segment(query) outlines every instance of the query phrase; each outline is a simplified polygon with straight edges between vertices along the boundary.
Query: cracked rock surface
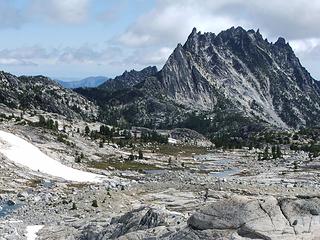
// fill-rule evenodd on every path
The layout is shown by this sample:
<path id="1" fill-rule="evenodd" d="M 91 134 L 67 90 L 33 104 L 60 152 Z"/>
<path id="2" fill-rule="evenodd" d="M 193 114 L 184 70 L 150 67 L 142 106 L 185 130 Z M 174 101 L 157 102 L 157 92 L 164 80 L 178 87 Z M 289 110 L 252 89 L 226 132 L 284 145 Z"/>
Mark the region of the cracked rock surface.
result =
<path id="1" fill-rule="evenodd" d="M 319 215 L 320 203 L 320 198 L 300 199 L 277 199 L 274 197 L 268 197 L 261 199 L 237 196 L 225 201 L 219 201 L 205 207 L 200 210 L 191 216 L 188 221 L 188 231 L 203 232 L 209 231 L 217 235 L 220 234 L 231 239 L 242 239 L 240 237 L 252 239 L 320 239 L 320 219 Z"/>

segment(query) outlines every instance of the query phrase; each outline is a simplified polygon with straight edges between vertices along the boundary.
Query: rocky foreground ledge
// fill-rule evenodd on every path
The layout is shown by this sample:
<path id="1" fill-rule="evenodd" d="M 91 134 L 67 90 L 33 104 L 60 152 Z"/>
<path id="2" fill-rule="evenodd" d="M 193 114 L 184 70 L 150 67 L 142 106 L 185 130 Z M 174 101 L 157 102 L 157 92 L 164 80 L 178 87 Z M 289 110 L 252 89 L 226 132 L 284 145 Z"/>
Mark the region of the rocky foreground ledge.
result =
<path id="1" fill-rule="evenodd" d="M 188 237 L 184 239 L 216 239 L 212 236 L 223 237 L 230 239 L 239 239 L 243 238 L 256 239 L 320 239 L 320 198 L 312 198 L 306 199 L 302 198 L 292 199 L 277 199 L 273 197 L 268 197 L 264 199 L 253 199 L 245 197 L 238 197 L 225 201 L 217 202 L 207 206 L 191 216 L 188 221 L 188 226 L 187 231 L 192 232 L 194 236 Z M 178 232 L 176 236 L 180 236 Z M 172 239 L 180 239 L 180 237 Z"/>
<path id="2" fill-rule="evenodd" d="M 51 227 L 42 229 L 39 233 L 40 239 L 69 239 L 94 240 L 117 239 L 125 240 L 148 239 L 186 240 L 215 239 L 286 239 L 290 240 L 297 239 L 308 239 L 313 240 L 320 239 L 320 198 L 316 197 L 304 197 L 277 199 L 275 197 L 257 198 L 234 196 L 229 199 L 218 201 L 207 205 L 190 216 L 187 223 L 177 221 L 178 215 L 163 209 L 156 209 L 148 207 L 142 207 L 129 212 L 121 216 L 112 218 L 107 222 L 97 220 L 66 231 L 62 231 L 62 226 L 57 229 Z M 71 234 L 61 236 L 62 232 Z M 73 226 L 80 226 L 78 223 Z"/>

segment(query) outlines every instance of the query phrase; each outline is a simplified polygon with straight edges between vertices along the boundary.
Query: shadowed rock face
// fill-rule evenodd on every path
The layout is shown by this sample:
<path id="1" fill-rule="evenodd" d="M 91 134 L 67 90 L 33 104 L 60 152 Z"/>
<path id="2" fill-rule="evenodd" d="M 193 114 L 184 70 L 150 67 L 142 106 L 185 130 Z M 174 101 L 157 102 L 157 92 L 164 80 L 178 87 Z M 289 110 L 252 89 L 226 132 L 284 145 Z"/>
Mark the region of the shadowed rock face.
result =
<path id="1" fill-rule="evenodd" d="M 113 218 L 108 226 L 103 227 L 92 224 L 90 224 L 83 230 L 79 239 L 93 240 L 104 239 L 140 239 L 140 237 L 144 237 L 148 236 L 155 235 L 161 231 L 166 224 L 165 219 L 166 214 L 160 211 L 154 209 L 142 207 L 129 212 L 119 217 Z M 149 232 L 149 229 L 153 229 L 152 233 Z"/>

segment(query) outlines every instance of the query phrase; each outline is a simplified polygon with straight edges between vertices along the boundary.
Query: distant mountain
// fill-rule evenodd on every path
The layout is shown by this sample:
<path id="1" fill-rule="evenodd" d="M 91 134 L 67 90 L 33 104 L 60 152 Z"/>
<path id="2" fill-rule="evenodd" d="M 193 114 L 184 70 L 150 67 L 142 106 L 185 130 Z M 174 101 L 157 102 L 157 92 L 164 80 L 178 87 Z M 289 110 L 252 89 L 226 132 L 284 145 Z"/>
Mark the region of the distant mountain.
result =
<path id="1" fill-rule="evenodd" d="M 279 38 L 274 44 L 263 38 L 259 31 L 249 30 L 247 31 L 240 27 L 233 27 L 218 34 L 210 33 L 200 33 L 194 28 L 184 45 L 179 44 L 173 52 L 162 69 L 158 72 L 152 67 L 145 68 L 152 70 L 145 74 L 145 69 L 139 72 L 135 71 L 127 72 L 97 88 L 77 91 L 85 96 L 94 101 L 101 107 L 101 120 L 110 120 L 111 108 L 113 112 L 112 116 L 120 121 L 135 125 L 141 125 L 151 127 L 164 127 L 179 126 L 192 128 L 208 134 L 216 134 L 220 132 L 241 131 L 251 129 L 260 129 L 266 127 L 274 127 L 284 129 L 306 126 L 313 126 L 319 124 L 320 114 L 320 84 L 311 77 L 307 70 L 303 67 L 290 46 L 285 39 Z"/>
<path id="2" fill-rule="evenodd" d="M 77 88 L 89 88 L 96 87 L 102 84 L 108 80 L 109 78 L 102 76 L 97 76 L 95 77 L 89 77 L 81 80 L 75 81 L 67 81 L 57 80 L 63 87 L 72 89 Z"/>
<path id="3" fill-rule="evenodd" d="M 71 90 L 64 88 L 54 81 L 44 76 L 22 76 L 18 77 L 9 73 L 0 71 L 0 103 L 4 104 L 11 108 L 26 110 L 42 110 L 48 112 L 55 113 L 72 118 L 77 118 L 92 119 L 97 112 L 97 107 L 90 101 Z"/>

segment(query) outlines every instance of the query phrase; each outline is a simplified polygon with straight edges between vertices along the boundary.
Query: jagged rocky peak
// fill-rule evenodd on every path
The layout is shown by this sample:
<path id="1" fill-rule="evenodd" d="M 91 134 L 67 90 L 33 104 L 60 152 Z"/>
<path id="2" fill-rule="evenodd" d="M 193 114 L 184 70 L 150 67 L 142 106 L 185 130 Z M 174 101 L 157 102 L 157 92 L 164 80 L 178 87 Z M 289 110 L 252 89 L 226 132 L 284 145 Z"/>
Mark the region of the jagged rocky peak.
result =
<path id="1" fill-rule="evenodd" d="M 125 71 L 121 76 L 115 77 L 119 79 L 120 78 L 136 78 L 137 75 L 151 75 L 156 73 L 157 71 L 157 70 L 156 66 L 149 66 L 145 68 L 140 71 L 135 70 L 133 69 L 129 71 L 125 70 Z"/>
<path id="2" fill-rule="evenodd" d="M 211 42 L 216 36 L 214 33 L 206 32 L 202 34 L 201 31 L 197 31 L 196 27 L 195 29 L 194 27 L 186 42 L 184 45 L 184 48 L 191 49 L 195 49 L 193 50 L 197 51 L 199 47 L 205 46 L 206 44 Z"/>
<path id="3" fill-rule="evenodd" d="M 195 28 L 194 27 L 192 31 L 183 47 L 189 51 L 190 51 L 198 54 L 199 48 L 204 48 L 210 46 L 226 46 L 230 45 L 236 47 L 240 46 L 243 47 L 249 47 L 253 44 L 268 44 L 268 41 L 263 39 L 262 35 L 260 33 L 259 29 L 256 31 L 252 29 L 246 30 L 241 27 L 231 27 L 231 28 L 221 32 L 217 36 L 215 33 L 207 32 L 202 33 Z"/>
<path id="4" fill-rule="evenodd" d="M 201 33 L 194 28 L 183 46 L 179 44 L 166 63 L 161 71 L 162 92 L 165 92 L 167 96 L 180 104 L 203 110 L 214 109 L 223 102 L 232 102 L 234 106 L 246 116 L 257 118 L 281 127 L 304 125 L 310 122 L 314 122 L 316 113 L 320 115 L 320 95 L 319 84 L 315 82 L 297 58 L 289 44 L 284 38 L 280 38 L 274 44 L 264 40 L 259 30 L 246 30 L 241 27 L 233 27 L 216 35 L 212 33 Z M 307 90 L 309 95 L 305 95 Z"/>
<path id="5" fill-rule="evenodd" d="M 286 46 L 290 46 L 289 43 L 286 42 L 285 38 L 281 37 L 279 37 L 277 41 L 275 43 L 276 46 L 281 46 L 282 47 Z"/>
<path id="6" fill-rule="evenodd" d="M 259 29 L 256 31 L 252 29 L 246 30 L 243 28 L 239 26 L 237 27 L 232 27 L 226 30 L 220 32 L 217 36 L 219 39 L 219 37 L 226 40 L 234 39 L 238 39 L 250 37 L 250 36 L 257 40 L 263 40 L 262 36 Z"/>
<path id="7" fill-rule="evenodd" d="M 138 84 L 143 81 L 148 77 L 155 75 L 158 71 L 158 70 L 156 66 L 149 66 L 139 71 L 133 70 L 129 71 L 125 71 L 122 75 L 118 76 L 113 79 L 109 80 L 98 87 L 101 88 L 105 88 L 111 90 L 115 90 L 123 88 L 133 87 L 134 85 Z"/>
<path id="8" fill-rule="evenodd" d="M 214 45 L 217 46 L 226 46 L 231 47 L 234 49 L 244 49 L 252 47 L 252 45 L 258 44 L 259 45 L 264 45 L 269 43 L 265 40 L 263 40 L 263 38 L 259 31 L 260 30 L 255 31 L 251 29 L 247 31 L 241 27 L 236 28 L 233 27 L 229 29 L 221 32 L 217 36 L 214 41 Z"/>

